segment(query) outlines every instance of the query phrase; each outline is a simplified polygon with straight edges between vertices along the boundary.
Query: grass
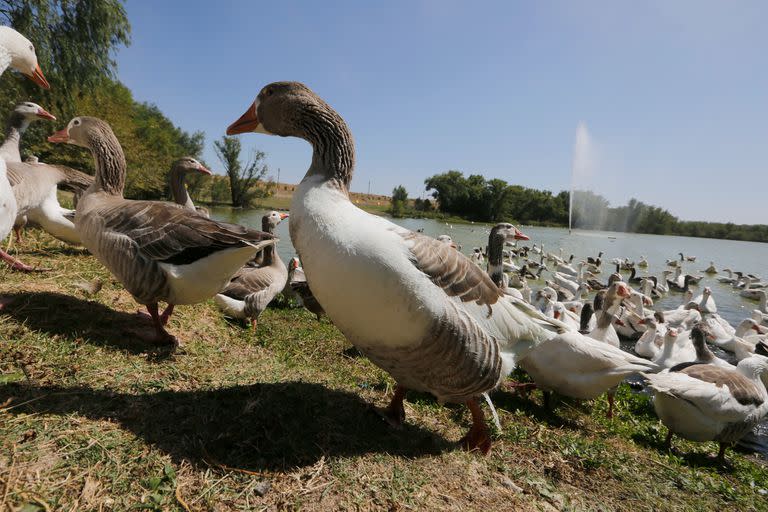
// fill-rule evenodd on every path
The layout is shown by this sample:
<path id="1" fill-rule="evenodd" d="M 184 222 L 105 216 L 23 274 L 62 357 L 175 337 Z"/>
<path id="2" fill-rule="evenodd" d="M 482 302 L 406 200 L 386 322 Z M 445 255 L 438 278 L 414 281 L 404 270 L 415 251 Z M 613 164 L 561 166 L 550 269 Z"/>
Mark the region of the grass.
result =
<path id="1" fill-rule="evenodd" d="M 86 251 L 68 248 L 44 234 L 31 233 L 18 254 L 27 262 L 52 267 L 52 272 L 27 275 L 0 270 L 0 293 L 12 301 L 0 314 L 0 510 L 241 510 L 286 509 L 328 510 L 411 509 L 483 510 L 768 510 L 768 468 L 754 455 L 729 452 L 725 468 L 714 463 L 715 443 L 694 444 L 675 439 L 676 454 L 662 448 L 665 431 L 657 421 L 647 397 L 622 387 L 618 395 L 618 414 L 614 420 L 605 420 L 605 400 L 583 403 L 561 400 L 554 414 L 545 410 L 537 392 L 527 398 L 499 391 L 492 396 L 503 423 L 490 457 L 464 453 L 455 446 L 470 424 L 463 407 L 439 405 L 427 395 L 410 394 L 406 403 L 407 423 L 402 430 L 391 430 L 371 411 L 370 404 L 384 405 L 394 383 L 386 374 L 355 353 L 332 324 L 282 302 L 264 313 L 255 332 L 223 319 L 211 302 L 177 308 L 169 327 L 185 344 L 175 354 L 144 344 L 136 336 L 145 325 L 133 315 L 138 307 L 121 287 Z M 94 296 L 87 296 L 76 283 L 100 278 L 104 287 Z"/>

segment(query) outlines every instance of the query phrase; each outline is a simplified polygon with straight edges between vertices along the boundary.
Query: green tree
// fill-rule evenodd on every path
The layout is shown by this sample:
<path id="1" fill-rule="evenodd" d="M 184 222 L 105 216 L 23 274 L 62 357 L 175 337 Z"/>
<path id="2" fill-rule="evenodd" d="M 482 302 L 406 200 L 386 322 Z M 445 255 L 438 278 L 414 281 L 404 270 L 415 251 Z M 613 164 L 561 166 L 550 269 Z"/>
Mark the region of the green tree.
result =
<path id="1" fill-rule="evenodd" d="M 3 80 L 0 84 L 0 111 L 10 111 L 18 101 L 33 101 L 40 104 L 61 119 L 69 119 L 75 115 L 77 99 L 89 95 L 100 88 L 103 79 L 114 77 L 116 69 L 114 55 L 118 48 L 130 44 L 130 25 L 122 2 L 117 0 L 4 0 L 0 2 L 0 22 L 10 25 L 21 32 L 34 44 L 39 63 L 51 86 L 51 91 L 46 91 L 27 80 Z M 43 142 L 50 133 L 50 127 L 45 123 L 35 123 L 30 128 L 23 141 L 25 147 Z"/>
<path id="2" fill-rule="evenodd" d="M 397 217 L 402 217 L 406 209 L 408 199 L 408 195 L 406 190 L 404 186 L 399 185 L 393 189 L 391 200 L 391 212 L 392 216 Z"/>
<path id="3" fill-rule="evenodd" d="M 225 136 L 219 141 L 214 141 L 215 150 L 219 159 L 223 164 L 230 183 L 231 205 L 237 207 L 248 207 L 252 205 L 254 200 L 261 197 L 266 197 L 269 193 L 269 187 L 259 187 L 258 182 L 262 180 L 268 172 L 268 167 L 264 162 L 266 155 L 263 151 L 255 150 L 249 162 L 242 166 L 240 160 L 240 155 L 242 148 L 239 138 Z"/>

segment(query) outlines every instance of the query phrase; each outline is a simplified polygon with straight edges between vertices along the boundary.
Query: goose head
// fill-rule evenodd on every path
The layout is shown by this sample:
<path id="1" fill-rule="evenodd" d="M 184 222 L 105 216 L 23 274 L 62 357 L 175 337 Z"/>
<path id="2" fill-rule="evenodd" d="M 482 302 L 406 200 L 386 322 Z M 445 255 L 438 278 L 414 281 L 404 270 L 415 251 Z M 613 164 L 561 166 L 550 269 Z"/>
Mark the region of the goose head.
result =
<path id="1" fill-rule="evenodd" d="M 502 235 L 505 241 L 529 240 L 529 237 L 523 233 L 516 227 L 509 223 L 498 223 L 491 230 L 489 238 L 494 238 Z"/>
<path id="2" fill-rule="evenodd" d="M 212 172 L 197 160 L 194 158 L 188 156 L 177 159 L 172 165 L 172 172 L 180 173 L 197 172 L 208 175 L 212 175 Z"/>
<path id="3" fill-rule="evenodd" d="M 23 102 L 18 104 L 14 107 L 13 114 L 22 118 L 29 122 L 40 119 L 55 120 L 57 118 L 37 104 L 30 102 Z"/>
<path id="4" fill-rule="evenodd" d="M 47 138 L 48 141 L 54 143 L 66 143 L 90 149 L 95 141 L 101 133 L 108 133 L 114 137 L 111 127 L 105 122 L 97 118 L 85 116 L 80 116 L 72 119 L 65 128 L 56 132 Z"/>
<path id="5" fill-rule="evenodd" d="M 228 127 L 226 133 L 230 135 L 252 132 L 283 136 L 296 136 L 305 138 L 303 118 L 306 114 L 316 113 L 320 111 L 332 111 L 329 106 L 304 84 L 297 82 L 276 82 L 263 87 L 254 101 L 242 116 Z"/>
<path id="6" fill-rule="evenodd" d="M 271 233 L 277 225 L 285 219 L 289 217 L 288 213 L 272 211 L 262 217 L 262 230 Z"/>
<path id="7" fill-rule="evenodd" d="M 10 59 L 9 65 L 45 89 L 50 89 L 50 85 L 45 78 L 39 65 L 33 44 L 28 39 L 18 32 L 10 27 L 4 26 L 0 26 L 0 47 L 7 55 Z"/>

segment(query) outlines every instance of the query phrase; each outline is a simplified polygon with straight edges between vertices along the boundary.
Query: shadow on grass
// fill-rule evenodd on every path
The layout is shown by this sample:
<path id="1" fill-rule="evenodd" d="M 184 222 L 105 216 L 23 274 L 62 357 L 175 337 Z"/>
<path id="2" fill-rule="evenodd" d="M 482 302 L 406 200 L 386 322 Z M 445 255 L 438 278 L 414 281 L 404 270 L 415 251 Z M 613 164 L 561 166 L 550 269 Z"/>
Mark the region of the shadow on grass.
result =
<path id="1" fill-rule="evenodd" d="M 59 246 L 47 246 L 43 249 L 37 249 L 25 248 L 23 245 L 17 248 L 18 254 L 21 256 L 44 257 L 57 256 L 85 256 L 90 254 L 88 250 L 84 248 L 65 245 Z"/>
<path id="2" fill-rule="evenodd" d="M 169 353 L 169 349 L 148 343 L 137 336 L 137 330 L 151 334 L 152 330 L 149 322 L 140 318 L 135 314 L 116 311 L 98 302 L 85 300 L 69 295 L 50 292 L 22 292 L 20 293 L 2 293 L 2 299 L 8 302 L 0 312 L 0 316 L 8 316 L 34 330 L 52 335 L 58 335 L 66 337 L 81 336 L 88 343 L 101 346 L 108 346 L 135 353 L 155 352 L 159 355 Z"/>
<path id="3" fill-rule="evenodd" d="M 13 397 L 8 413 L 69 415 L 75 413 L 95 420 L 110 419 L 178 460 L 186 460 L 195 465 L 213 464 L 248 470 L 285 470 L 314 463 L 323 456 L 352 456 L 373 452 L 412 456 L 440 453 L 455 446 L 442 437 L 416 426 L 406 424 L 402 430 L 393 430 L 358 396 L 348 392 L 329 389 L 319 384 L 299 382 L 257 384 L 202 391 L 168 391 L 139 395 L 124 394 L 84 387 L 32 387 L 16 384 L 0 385 L 0 404 Z"/>

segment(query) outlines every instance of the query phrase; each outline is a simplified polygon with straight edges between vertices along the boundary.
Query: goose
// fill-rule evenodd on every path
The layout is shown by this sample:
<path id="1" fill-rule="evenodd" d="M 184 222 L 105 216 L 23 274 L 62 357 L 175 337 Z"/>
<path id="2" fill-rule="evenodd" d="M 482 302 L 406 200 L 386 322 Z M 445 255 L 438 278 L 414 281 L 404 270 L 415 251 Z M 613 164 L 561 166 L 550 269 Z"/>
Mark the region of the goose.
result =
<path id="1" fill-rule="evenodd" d="M 682 253 L 678 253 L 680 257 L 680 261 L 682 262 L 686 261 L 691 262 L 695 262 L 696 260 L 696 256 L 683 256 L 685 255 L 681 252 Z"/>
<path id="2" fill-rule="evenodd" d="M 487 270 L 491 279 L 498 287 L 504 291 L 508 288 L 508 278 L 504 272 L 503 257 L 503 248 L 506 241 L 523 240 L 528 240 L 528 237 L 510 223 L 498 223 L 491 229 L 488 240 L 488 265 Z"/>
<path id="3" fill-rule="evenodd" d="M 316 315 L 317 320 L 320 321 L 325 312 L 322 307 L 314 296 L 307 282 L 305 274 L 298 257 L 294 257 L 289 261 L 288 272 L 288 283 L 293 293 L 297 295 L 302 306 L 312 313 Z"/>
<path id="4" fill-rule="evenodd" d="M 42 72 L 38 63 L 34 47 L 30 41 L 12 28 L 5 26 L 0 26 L 0 76 L 10 67 L 20 72 L 45 89 L 49 89 L 50 87 Z M 4 159 L 0 157 L 0 240 L 4 240 L 10 232 L 15 222 L 18 208 L 7 174 L 7 167 Z M 0 248 L 0 259 L 4 260 L 14 270 L 27 271 L 33 271 L 35 268 L 25 264 Z"/>
<path id="5" fill-rule="evenodd" d="M 18 209 L 15 228 L 23 226 L 20 220 L 25 218 L 39 226 L 45 231 L 60 240 L 72 245 L 80 245 L 80 237 L 74 225 L 75 210 L 65 209 L 58 202 L 57 189 L 67 190 L 76 193 L 84 191 L 94 183 L 92 176 L 62 165 L 12 162 L 7 164 L 8 179 L 12 186 Z M 17 231 L 17 241 L 21 240 Z"/>
<path id="6" fill-rule="evenodd" d="M 682 332 L 673 327 L 668 329 L 664 337 L 663 346 L 661 351 L 652 361 L 665 368 L 671 368 L 678 364 L 695 360 L 696 356 L 696 351 L 692 344 L 688 342 L 688 332 Z"/>
<path id="7" fill-rule="evenodd" d="M 692 300 L 698 304 L 698 310 L 703 314 L 712 314 L 717 313 L 717 308 L 713 297 L 712 296 L 712 289 L 706 286 L 703 290 L 702 294 Z"/>
<path id="8" fill-rule="evenodd" d="M 602 260 L 601 260 L 603 253 L 601 250 L 596 258 L 590 257 L 587 258 L 587 262 L 598 267 L 600 266 Z"/>
<path id="9" fill-rule="evenodd" d="M 576 399 L 592 399 L 615 387 L 627 377 L 637 373 L 658 371 L 660 367 L 654 363 L 630 354 L 607 343 L 582 335 L 577 332 L 567 332 L 556 337 L 543 341 L 519 361 L 519 366 L 525 370 L 540 389 L 545 391 L 545 401 L 548 401 L 548 392 L 553 392 Z M 616 283 L 618 295 L 628 294 L 628 289 L 625 284 Z M 613 412 L 609 402 L 609 412 Z"/>
<path id="10" fill-rule="evenodd" d="M 488 275 L 462 254 L 432 238 L 414 232 L 358 208 L 349 200 L 349 187 L 354 167 L 354 146 L 351 133 L 341 116 L 306 86 L 297 82 L 279 82 L 266 85 L 246 112 L 226 130 L 228 135 L 251 132 L 303 138 L 313 146 L 312 165 L 292 196 L 290 232 L 293 245 L 301 256 L 309 286 L 334 324 L 371 361 L 392 375 L 398 384 L 389 406 L 379 412 L 391 425 L 401 425 L 405 416 L 403 401 L 408 388 L 434 394 L 440 402 L 465 403 L 472 415 L 472 426 L 461 442 L 465 449 L 488 453 L 491 448 L 490 434 L 477 398 L 497 387 L 513 369 L 517 360 L 545 339 L 556 337 L 566 326 L 542 316 L 524 302 L 504 295 Z"/>
<path id="11" fill-rule="evenodd" d="M 744 298 L 751 300 L 759 301 L 766 292 L 763 288 L 757 288 L 750 284 L 748 284 L 747 287 L 742 290 L 740 290 L 739 295 Z"/>
<path id="12" fill-rule="evenodd" d="M 578 330 L 581 324 L 580 320 L 580 316 L 571 311 L 561 302 L 555 302 L 553 305 L 553 318 L 565 324 L 571 328 L 571 330 Z"/>
<path id="13" fill-rule="evenodd" d="M 668 369 L 671 372 L 679 371 L 688 366 L 696 364 L 711 364 L 722 368 L 731 369 L 736 368 L 732 364 L 714 355 L 706 343 L 706 338 L 714 339 L 706 323 L 699 323 L 694 326 L 690 332 L 689 337 L 694 348 L 696 357 L 693 361 L 689 362 L 680 363 Z M 743 359 L 744 357 L 738 358 Z"/>
<path id="14" fill-rule="evenodd" d="M 24 102 L 16 105 L 10 115 L 6 127 L 5 137 L 3 142 L 0 146 L 0 158 L 3 158 L 7 163 L 16 162 L 22 162 L 19 146 L 21 137 L 31 123 L 43 119 L 54 120 L 57 118 L 38 105 L 31 102 Z M 15 234 L 16 242 L 21 243 L 21 231 L 28 221 L 27 215 L 18 213 L 13 228 Z M 12 188 L 15 185 L 11 183 Z"/>
<path id="15" fill-rule="evenodd" d="M 678 282 L 674 280 L 670 280 L 667 282 L 669 286 L 670 291 L 684 292 L 688 291 L 691 283 L 695 281 L 694 277 L 688 274 L 686 274 L 683 278 L 683 285 L 681 286 Z"/>
<path id="16" fill-rule="evenodd" d="M 3 142 L 0 146 L 0 156 L 7 162 L 22 162 L 20 151 L 20 140 L 22 136 L 31 123 L 35 121 L 44 119 L 49 120 L 56 120 L 55 116 L 51 114 L 39 105 L 31 102 L 23 102 L 16 105 L 10 115 L 6 127 L 5 137 Z"/>
<path id="17" fill-rule="evenodd" d="M 711 275 L 717 274 L 718 272 L 714 264 L 711 260 L 709 266 L 705 269 L 702 271 L 705 273 Z"/>
<path id="18" fill-rule="evenodd" d="M 597 303 L 594 308 L 597 319 L 597 324 L 594 330 L 587 334 L 590 338 L 601 341 L 618 348 L 620 344 L 619 338 L 613 325 L 614 315 L 623 298 L 628 297 L 631 292 L 626 284 L 619 282 L 610 286 L 606 294 L 601 308 Z"/>
<path id="19" fill-rule="evenodd" d="M 751 319 L 752 318 L 757 324 L 760 324 L 764 326 L 768 326 L 768 314 L 764 313 L 757 309 L 753 310 Z"/>
<path id="20" fill-rule="evenodd" d="M 194 158 L 187 156 L 176 160 L 172 165 L 169 175 L 169 185 L 174 202 L 182 206 L 186 209 L 208 218 L 211 216 L 206 208 L 195 206 L 189 194 L 185 185 L 185 177 L 188 172 L 198 172 L 205 175 L 212 175 L 211 171 Z"/>
<path id="21" fill-rule="evenodd" d="M 697 364 L 685 367 L 679 371 L 644 375 L 653 394 L 654 409 L 661 420 L 669 430 L 666 440 L 667 447 L 671 448 L 672 435 L 676 434 L 689 440 L 701 442 L 713 440 L 719 442 L 718 460 L 723 461 L 727 446 L 734 443 L 753 429 L 768 412 L 768 394 L 760 379 L 761 375 L 768 369 L 768 360 L 760 355 L 743 359 L 733 370 L 709 364 Z"/>
<path id="22" fill-rule="evenodd" d="M 726 268 L 722 271 L 727 273 L 729 277 L 723 277 L 725 276 L 719 277 L 717 278 L 718 282 L 725 284 L 731 284 L 735 283 L 736 279 L 733 277 L 734 273 L 731 269 L 727 268 Z"/>
<path id="23" fill-rule="evenodd" d="M 667 259 L 666 261 L 666 265 L 670 267 L 675 268 L 680 267 L 680 262 L 677 260 L 671 260 Z"/>
<path id="24" fill-rule="evenodd" d="M 235 273 L 226 287 L 214 297 L 214 302 L 226 315 L 240 319 L 249 319 L 253 329 L 256 329 L 258 318 L 268 305 L 285 287 L 288 277 L 288 270 L 276 251 L 276 245 L 270 245 L 262 251 L 261 266 L 256 267 L 247 264 Z M 262 231 L 272 234 L 277 225 L 290 215 L 272 211 L 262 217 Z"/>
<path id="25" fill-rule="evenodd" d="M 641 268 L 647 268 L 649 265 L 648 260 L 647 262 L 646 256 L 641 256 L 640 260 L 637 262 L 637 266 Z"/>
<path id="26" fill-rule="evenodd" d="M 641 336 L 635 344 L 634 349 L 635 353 L 641 357 L 652 360 L 659 354 L 663 345 L 663 337 L 666 331 L 664 327 L 663 333 L 659 333 L 659 326 L 663 324 L 663 318 L 659 320 L 661 313 L 657 312 L 656 314 L 645 317 L 641 322 L 646 326 L 646 330 Z"/>
<path id="27" fill-rule="evenodd" d="M 48 137 L 49 142 L 73 144 L 90 150 L 95 160 L 96 173 L 95 181 L 78 202 L 75 223 L 83 244 L 119 280 L 138 303 L 146 306 L 156 331 L 155 342 L 175 345 L 178 341 L 163 328 L 176 305 L 193 304 L 213 296 L 225 286 L 231 276 L 260 250 L 275 243 L 273 235 L 240 226 L 217 222 L 192 213 L 173 203 L 127 200 L 123 196 L 126 173 L 125 157 L 119 143 L 107 122 L 91 117 L 74 117 L 65 128 Z M 168 305 L 163 314 L 158 313 L 158 301 L 165 301 Z"/>

